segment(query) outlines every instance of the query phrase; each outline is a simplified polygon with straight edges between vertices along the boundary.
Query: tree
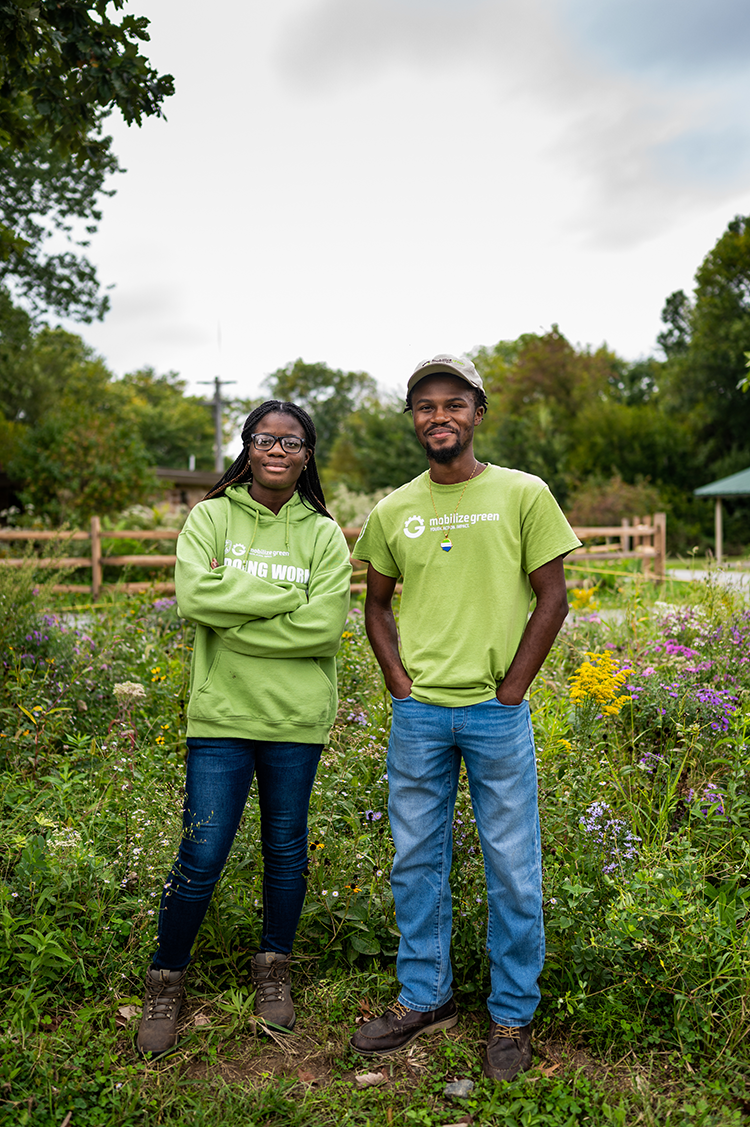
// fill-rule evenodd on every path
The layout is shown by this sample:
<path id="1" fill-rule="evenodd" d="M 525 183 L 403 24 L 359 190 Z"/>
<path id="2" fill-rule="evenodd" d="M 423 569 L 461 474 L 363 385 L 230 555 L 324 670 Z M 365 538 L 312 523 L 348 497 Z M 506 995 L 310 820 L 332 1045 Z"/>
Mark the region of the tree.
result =
<path id="1" fill-rule="evenodd" d="M 665 308 L 665 314 L 672 301 L 670 317 L 672 325 L 683 326 L 677 348 L 672 344 L 665 369 L 667 397 L 674 411 L 681 413 L 690 413 L 700 420 L 699 439 L 708 446 L 711 459 L 723 458 L 728 449 L 735 448 L 737 463 L 750 464 L 750 402 L 739 387 L 745 375 L 745 353 L 750 347 L 750 217 L 736 216 L 697 269 L 693 301 L 689 302 L 685 295 L 673 294 Z"/>
<path id="2" fill-rule="evenodd" d="M 9 421 L 20 421 L 34 405 L 36 389 L 31 373 L 30 356 L 34 340 L 31 319 L 27 312 L 15 306 L 6 288 L 0 285 L 0 413 Z"/>
<path id="3" fill-rule="evenodd" d="M 574 481 L 580 482 L 592 476 L 600 480 L 618 476 L 631 486 L 646 478 L 656 485 L 671 485 L 688 492 L 693 486 L 696 469 L 702 453 L 696 441 L 695 425 L 690 418 L 675 418 L 653 402 L 630 404 L 609 400 L 594 400 L 582 407 L 573 432 L 568 464 Z"/>
<path id="4" fill-rule="evenodd" d="M 195 455 L 197 469 L 212 469 L 214 465 L 214 426 L 210 404 L 200 397 L 185 395 L 186 382 L 175 371 L 160 376 L 150 367 L 126 375 L 113 385 L 113 391 L 120 396 L 122 417 L 128 421 L 148 452 L 151 465 L 174 468 L 187 468 L 190 455 Z"/>
<path id="5" fill-rule="evenodd" d="M 48 415 L 36 428 L 28 428 L 16 456 L 10 461 L 9 474 L 13 480 L 22 482 L 20 495 L 24 505 L 32 504 L 36 512 L 46 514 L 56 523 L 68 521 L 74 524 L 85 522 L 93 515 L 117 513 L 127 506 L 144 501 L 155 491 L 156 483 L 150 471 L 150 458 L 138 435 L 131 430 L 126 421 L 104 412 L 93 414 L 84 406 L 68 402 L 63 409 Z"/>
<path id="6" fill-rule="evenodd" d="M 95 268 L 85 256 L 73 250 L 47 254 L 46 243 L 54 233 L 62 234 L 73 247 L 86 247 L 102 216 L 96 201 L 100 196 L 114 194 L 104 188 L 106 176 L 119 170 L 116 159 L 109 149 L 108 137 L 104 148 L 94 161 L 85 156 L 80 160 L 61 155 L 44 141 L 34 140 L 22 152 L 6 147 L 0 154 L 0 284 L 7 280 L 35 315 L 45 310 L 86 322 L 102 318 L 109 307 L 109 297 L 101 294 Z M 75 233 L 75 226 L 83 224 L 85 237 Z"/>
<path id="7" fill-rule="evenodd" d="M 76 249 L 51 255 L 44 253 L 44 245 L 52 232 L 64 233 L 75 247 L 85 246 L 100 217 L 96 204 L 107 176 L 119 169 L 108 137 L 102 135 L 102 123 L 118 107 L 127 123 L 140 125 L 144 116 L 162 116 L 162 103 L 175 89 L 171 75 L 159 75 L 138 48 L 148 38 L 148 19 L 129 15 L 118 21 L 109 14 L 121 10 L 126 0 L 0 0 L 0 282 L 9 283 L 35 314 L 45 310 L 87 321 L 104 316 L 109 299 L 99 296 L 96 270 Z M 74 238 L 75 224 L 83 225 L 84 231 Z"/>
<path id="8" fill-rule="evenodd" d="M 657 336 L 657 342 L 668 358 L 684 354 L 687 350 L 689 344 L 691 329 L 690 323 L 692 310 L 690 300 L 682 289 L 671 294 L 667 299 L 661 314 L 661 320 L 668 327 Z"/>
<path id="9" fill-rule="evenodd" d="M 21 371 L 9 369 L 4 387 L 3 408 L 6 417 L 33 427 L 40 424 L 42 420 L 71 404 L 93 412 L 114 410 L 114 401 L 109 394 L 109 386 L 113 377 L 102 359 L 77 335 L 58 328 L 43 327 L 32 334 L 30 342 L 23 352 L 23 367 Z"/>
<path id="10" fill-rule="evenodd" d="M 377 385 L 371 376 L 361 371 L 344 371 L 330 368 L 324 363 L 306 363 L 300 358 L 285 367 L 277 370 L 266 378 L 265 383 L 274 399 L 294 402 L 305 409 L 313 420 L 318 436 L 318 448 L 316 459 L 321 465 L 325 464 L 348 416 L 357 409 L 377 401 Z"/>
<path id="11" fill-rule="evenodd" d="M 209 405 L 199 398 L 184 395 L 185 384 L 174 372 L 161 376 L 149 368 L 116 380 L 101 359 L 78 335 L 50 327 L 32 328 L 29 317 L 11 306 L 10 324 L 16 335 L 0 334 L 0 401 L 5 418 L 0 421 L 0 438 L 6 447 L 0 457 L 1 466 L 16 485 L 21 501 L 55 521 L 85 521 L 91 514 L 113 514 L 152 495 L 157 485 L 150 470 L 155 464 L 187 468 L 190 453 L 207 468 L 213 465 L 213 424 Z"/>
<path id="12" fill-rule="evenodd" d="M 116 107 L 128 125 L 141 123 L 144 116 L 162 116 L 163 100 L 175 91 L 172 75 L 159 75 L 139 50 L 140 43 L 149 41 L 147 18 L 127 14 L 118 22 L 110 17 L 110 8 L 120 12 L 126 0 L 0 0 L 0 144 L 22 152 L 38 141 L 49 141 L 60 154 L 95 162 L 98 154 L 108 154 L 108 140 L 98 136 L 103 119 Z"/>
<path id="13" fill-rule="evenodd" d="M 414 433 L 411 413 L 404 414 L 402 404 L 394 402 L 383 404 L 372 404 L 353 413 L 346 421 L 334 446 L 326 467 L 326 476 L 328 480 L 344 483 L 349 489 L 370 494 L 380 490 L 399 487 L 426 469 L 426 456 Z"/>
<path id="14" fill-rule="evenodd" d="M 483 376 L 489 400 L 489 411 L 475 442 L 478 456 L 538 475 L 547 482 L 560 503 L 564 503 L 574 478 L 571 455 L 575 442 L 576 418 L 590 401 L 607 399 L 622 377 L 622 362 L 604 347 L 595 351 L 575 349 L 554 324 L 550 331 L 544 335 L 526 334 L 514 342 L 502 341 L 493 350 L 481 349 L 474 354 L 475 363 Z"/>

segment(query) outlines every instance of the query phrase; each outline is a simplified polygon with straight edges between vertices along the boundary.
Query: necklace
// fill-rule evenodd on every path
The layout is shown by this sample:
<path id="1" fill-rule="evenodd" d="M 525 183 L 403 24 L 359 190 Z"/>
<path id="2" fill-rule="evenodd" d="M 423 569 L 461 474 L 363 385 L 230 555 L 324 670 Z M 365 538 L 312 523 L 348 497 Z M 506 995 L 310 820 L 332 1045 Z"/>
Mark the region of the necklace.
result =
<path id="1" fill-rule="evenodd" d="M 469 483 L 475 475 L 481 463 L 475 460 L 475 464 L 472 473 L 465 483 L 457 504 L 451 516 L 451 524 L 453 518 L 457 513 Z M 428 470 L 428 478 L 429 490 L 432 503 L 436 518 L 440 520 L 436 507 L 432 490 L 432 479 Z M 440 544 L 441 549 L 446 552 L 450 551 L 453 545 L 447 533 Z"/>

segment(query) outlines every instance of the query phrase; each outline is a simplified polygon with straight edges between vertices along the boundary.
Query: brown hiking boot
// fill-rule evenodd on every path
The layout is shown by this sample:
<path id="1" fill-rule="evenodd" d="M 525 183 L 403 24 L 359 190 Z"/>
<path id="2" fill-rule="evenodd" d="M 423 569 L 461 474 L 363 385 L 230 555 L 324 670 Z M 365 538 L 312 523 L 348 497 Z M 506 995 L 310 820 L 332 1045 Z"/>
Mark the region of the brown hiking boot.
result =
<path id="1" fill-rule="evenodd" d="M 530 1037 L 531 1024 L 521 1027 L 504 1026 L 491 1021 L 488 1042 L 483 1059 L 483 1069 L 484 1075 L 497 1081 L 511 1081 L 519 1073 L 531 1068 L 532 1056 Z"/>
<path id="2" fill-rule="evenodd" d="M 255 1015 L 268 1026 L 281 1032 L 291 1032 L 294 1027 L 296 1019 L 291 993 L 291 955 L 286 955 L 276 952 L 260 952 L 252 958 L 251 969 L 251 977 L 256 988 Z"/>
<path id="3" fill-rule="evenodd" d="M 351 1048 L 364 1055 L 387 1055 L 395 1052 L 409 1044 L 418 1036 L 453 1027 L 458 1021 L 456 1002 L 452 998 L 439 1009 L 427 1012 L 422 1012 L 409 1009 L 397 1001 L 391 1004 L 381 1016 L 365 1023 L 355 1032 L 350 1040 Z"/>
<path id="4" fill-rule="evenodd" d="M 136 1050 L 142 1056 L 153 1060 L 173 1050 L 177 1044 L 177 1022 L 184 995 L 184 982 L 187 970 L 173 971 L 151 967 L 147 973 L 145 981 L 146 991 L 143 1004 L 142 1017 L 136 1039 Z"/>

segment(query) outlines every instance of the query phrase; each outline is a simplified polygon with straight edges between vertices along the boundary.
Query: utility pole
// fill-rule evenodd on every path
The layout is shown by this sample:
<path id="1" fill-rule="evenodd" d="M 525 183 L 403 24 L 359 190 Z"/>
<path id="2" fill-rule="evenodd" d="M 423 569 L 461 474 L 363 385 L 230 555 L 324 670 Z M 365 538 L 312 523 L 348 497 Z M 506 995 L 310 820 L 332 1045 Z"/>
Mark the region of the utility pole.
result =
<path id="1" fill-rule="evenodd" d="M 218 375 L 212 380 L 196 382 L 203 384 L 214 384 L 213 408 L 215 431 L 215 441 L 214 445 L 215 457 L 215 471 L 224 472 L 223 437 L 223 410 L 224 402 L 221 396 L 221 389 L 223 385 L 233 384 L 237 381 L 229 380 L 222 381 Z"/>

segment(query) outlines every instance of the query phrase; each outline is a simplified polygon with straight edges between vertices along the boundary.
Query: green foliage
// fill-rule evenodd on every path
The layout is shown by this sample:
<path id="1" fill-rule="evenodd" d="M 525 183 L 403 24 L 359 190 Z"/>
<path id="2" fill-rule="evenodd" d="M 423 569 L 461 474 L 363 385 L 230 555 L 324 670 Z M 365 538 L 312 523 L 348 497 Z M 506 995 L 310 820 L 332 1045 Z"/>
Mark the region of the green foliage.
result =
<path id="1" fill-rule="evenodd" d="M 150 367 L 126 375 L 113 386 L 120 394 L 121 404 L 119 408 L 124 420 L 133 429 L 146 449 L 152 465 L 187 468 L 190 455 L 195 455 L 197 469 L 213 469 L 214 426 L 210 407 L 202 397 L 185 395 L 186 382 L 175 371 L 160 376 Z"/>
<path id="2" fill-rule="evenodd" d="M 651 514 L 660 510 L 662 503 L 658 490 L 646 482 L 631 485 L 623 481 L 618 474 L 606 481 L 593 475 L 570 495 L 568 502 L 566 514 L 573 526 L 610 526 L 619 524 L 624 517 L 630 520 L 637 515 Z"/>
<path id="3" fill-rule="evenodd" d="M 93 413 L 100 409 L 113 408 L 114 404 L 106 399 L 112 376 L 103 362 L 80 337 L 61 329 L 43 328 L 33 331 L 29 318 L 6 300 L 0 307 L 0 340 L 7 341 L 7 362 L 0 370 L 0 401 L 5 418 L 33 427 L 58 411 L 63 404 Z"/>
<path id="4" fill-rule="evenodd" d="M 694 479 L 696 434 L 691 420 L 670 417 L 654 403 L 631 405 L 604 399 L 595 399 L 583 405 L 574 425 L 571 440 L 570 465 L 576 479 L 582 482 L 592 476 L 608 477 L 617 475 L 633 486 L 646 477 L 657 486 L 670 484 L 688 492 Z"/>
<path id="5" fill-rule="evenodd" d="M 92 515 L 114 514 L 148 499 L 157 489 L 151 466 L 186 467 L 192 453 L 199 468 L 213 466 L 213 425 L 209 406 L 199 397 L 185 395 L 185 383 L 174 373 L 159 375 L 147 368 L 116 381 L 104 363 L 80 337 L 60 329 L 32 329 L 29 318 L 10 303 L 2 304 L 3 293 L 0 289 L 0 394 L 7 421 L 4 466 L 23 501 L 37 515 L 54 522 L 85 522 Z M 10 331 L 3 333 L 3 314 Z"/>
<path id="6" fill-rule="evenodd" d="M 35 512 L 47 514 L 55 525 L 85 523 L 92 515 L 120 511 L 131 503 L 145 500 L 155 489 L 156 483 L 151 473 L 148 453 L 124 420 L 89 413 L 71 406 L 52 414 L 25 436 L 9 468 L 12 476 L 25 483 L 21 490 L 21 498 L 25 505 L 33 505 Z"/>
<path id="7" fill-rule="evenodd" d="M 680 312 L 681 323 L 689 327 L 689 337 L 682 336 L 679 349 L 671 355 L 667 370 L 669 398 L 679 410 L 694 412 L 699 421 L 701 437 L 710 444 L 713 459 L 733 445 L 743 452 L 746 465 L 750 460 L 750 404 L 737 387 L 745 373 L 745 352 L 750 346 L 750 219 L 737 215 L 696 271 L 696 287 L 692 303 L 683 302 Z"/>
<path id="8" fill-rule="evenodd" d="M 325 466 L 337 437 L 342 433 L 345 423 L 353 411 L 375 398 L 376 383 L 366 372 L 331 369 L 324 363 L 307 363 L 299 359 L 268 375 L 265 384 L 272 398 L 296 403 L 309 413 L 315 425 L 318 437 L 316 459 L 321 467 Z"/>
<path id="9" fill-rule="evenodd" d="M 457 1028 L 390 1060 L 383 1086 L 358 1092 L 351 1079 L 372 1065 L 353 1058 L 345 1043 L 357 1012 L 376 1011 L 395 996 L 394 956 L 398 937 L 388 879 L 392 855 L 384 772 L 390 705 L 364 632 L 361 600 L 350 610 L 338 659 L 341 706 L 330 744 L 324 752 L 311 802 L 309 888 L 296 946 L 295 992 L 302 1033 L 277 1049 L 253 1029 L 246 969 L 260 934 L 262 890 L 258 807 L 252 796 L 196 947 L 182 1051 L 158 1072 L 133 1062 L 132 1027 L 117 1011 L 138 1001 L 143 968 L 152 952 L 158 898 L 179 840 L 190 629 L 176 617 L 174 599 L 113 599 L 92 613 L 49 610 L 50 592 L 36 588 L 31 570 L 0 570 L 0 611 L 13 603 L 16 615 L 0 614 L 0 997 L 5 1017 L 0 1068 L 0 1114 L 22 1124 L 58 1124 L 69 1109 L 82 1125 L 168 1123 L 423 1123 L 438 1126 L 468 1113 L 479 1123 L 655 1123 L 740 1125 L 742 1110 L 735 1098 L 748 1073 L 746 987 L 750 964 L 748 867 L 750 824 L 747 754 L 750 630 L 746 607 L 721 588 L 699 588 L 682 607 L 650 607 L 641 588 L 608 594 L 618 615 L 575 613 L 545 667 L 531 698 L 538 746 L 548 953 L 535 1038 L 543 1071 L 507 1087 L 483 1080 L 479 1063 L 485 1018 L 478 1015 L 487 987 L 485 877 L 466 779 L 461 776 L 454 821 L 454 972 L 462 1016 Z M 587 651 L 606 651 L 629 672 L 624 690 L 632 699 L 615 715 L 593 712 L 585 731 L 576 723 L 568 688 Z M 476 1086 L 460 1110 L 443 1095 L 445 1081 L 470 1076 Z M 689 705 L 688 688 L 696 684 L 737 698 L 729 715 L 718 697 Z M 141 684 L 144 696 L 117 699 L 114 686 L 127 680 Z M 299 1067 L 325 1072 L 324 1087 L 298 1078 Z M 648 701 L 629 687 L 656 684 Z M 669 689 L 679 678 L 686 688 L 671 698 Z M 625 1053 L 639 1079 L 623 1073 Z M 208 1016 L 207 1026 L 192 1025 L 196 1012 Z M 568 1044 L 570 1059 L 554 1055 Z"/>
<path id="10" fill-rule="evenodd" d="M 668 327 L 657 336 L 657 342 L 669 359 L 684 354 L 687 350 L 689 344 L 691 332 L 691 302 L 682 289 L 671 294 L 667 299 L 661 314 L 661 320 Z"/>
<path id="11" fill-rule="evenodd" d="M 564 505 L 576 477 L 584 476 L 578 464 L 577 451 L 591 436 L 591 422 L 584 417 L 586 409 L 604 402 L 612 393 L 620 400 L 626 385 L 625 366 L 603 347 L 596 351 L 574 349 L 555 325 L 543 337 L 528 333 L 514 342 L 501 342 L 491 351 L 484 349 L 476 353 L 475 360 L 484 380 L 489 400 L 488 416 L 477 436 L 476 445 L 478 456 L 538 475 L 547 482 L 560 503 Z M 607 476 L 619 471 L 628 480 L 626 470 L 610 460 L 606 466 L 593 468 Z"/>
<path id="12" fill-rule="evenodd" d="M 45 0 L 33 4 L 19 0 L 3 0 L 0 27 L 0 81 L 3 89 L 0 104 L 0 145 L 22 150 L 38 139 L 51 138 L 59 152 L 90 159 L 108 151 L 108 144 L 95 138 L 102 120 L 116 106 L 128 124 L 141 124 L 144 116 L 162 116 L 162 101 L 173 93 L 174 85 L 171 75 L 160 76 L 138 49 L 141 43 L 149 41 L 147 18 L 127 14 L 118 22 L 110 12 L 122 10 L 125 0 L 97 0 L 93 3 L 71 0 L 61 3 Z"/>
<path id="13" fill-rule="evenodd" d="M 326 467 L 326 477 L 342 482 L 350 489 L 370 494 L 378 491 L 396 488 L 426 470 L 426 456 L 415 436 L 411 413 L 404 414 L 402 404 L 395 402 L 361 408 L 348 418 L 335 443 Z"/>
<path id="14" fill-rule="evenodd" d="M 44 248 L 53 234 L 62 234 L 73 247 L 87 247 L 101 217 L 97 201 L 101 195 L 113 195 L 103 187 L 107 176 L 121 170 L 109 148 L 110 138 L 104 140 L 95 160 L 85 155 L 77 161 L 68 155 L 60 155 L 48 137 L 33 142 L 21 152 L 9 147 L 0 150 L 0 284 L 7 280 L 36 316 L 46 310 L 87 322 L 103 317 L 109 307 L 108 295 L 100 295 L 96 269 L 77 249 L 49 254 Z M 84 228 L 76 237 L 73 225 Z"/>
<path id="15" fill-rule="evenodd" d="M 100 218 L 97 204 L 107 176 L 119 169 L 109 138 L 101 135 L 102 122 L 116 106 L 128 124 L 141 123 L 144 116 L 162 116 L 163 100 L 174 92 L 172 76 L 158 74 L 139 50 L 140 43 L 148 41 L 148 19 L 128 14 L 118 21 L 110 10 L 120 11 L 125 0 L 65 1 L 4 0 L 0 7 L 0 282 L 11 282 L 14 292 L 26 300 L 34 315 L 47 310 L 86 321 L 102 317 L 109 306 L 108 296 L 100 296 L 95 267 L 76 249 L 86 245 Z M 63 234 L 75 249 L 52 254 L 45 253 L 45 243 L 53 233 Z M 74 237 L 74 226 L 83 227 L 82 233 Z"/>

